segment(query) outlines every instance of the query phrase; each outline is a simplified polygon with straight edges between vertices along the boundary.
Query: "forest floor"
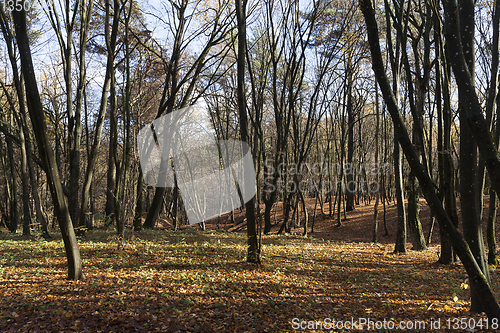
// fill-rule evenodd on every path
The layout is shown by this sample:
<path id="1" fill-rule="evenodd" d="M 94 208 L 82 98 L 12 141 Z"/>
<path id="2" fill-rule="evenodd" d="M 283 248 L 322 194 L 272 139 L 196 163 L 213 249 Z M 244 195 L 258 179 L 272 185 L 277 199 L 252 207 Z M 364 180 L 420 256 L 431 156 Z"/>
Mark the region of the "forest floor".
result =
<path id="1" fill-rule="evenodd" d="M 370 331 L 395 331 L 404 326 L 420 332 L 447 331 L 491 331 L 495 323 L 486 321 L 485 316 L 469 313 L 469 293 L 466 273 L 459 263 L 447 266 L 437 264 L 439 249 L 439 231 L 436 223 L 431 244 L 426 252 L 410 251 L 405 254 L 393 254 L 396 225 L 395 205 L 388 205 L 386 214 L 389 236 L 384 236 L 382 204 L 380 208 L 379 243 L 371 243 L 373 226 L 373 205 L 361 205 L 349 213 L 341 228 L 336 227 L 337 221 L 318 214 L 312 237 L 302 237 L 302 228 L 294 228 L 291 235 L 276 236 L 279 225 L 273 227 L 273 235 L 263 236 L 262 265 L 245 263 L 246 240 L 242 213 L 237 214 L 234 227 L 221 219 L 207 224 L 207 231 L 200 231 L 196 225 L 177 231 L 168 230 L 169 222 L 163 219 L 164 230 L 128 231 L 126 248 L 117 251 L 117 239 L 113 231 L 98 230 L 89 232 L 79 242 L 84 268 L 84 279 L 80 281 L 67 281 L 66 260 L 63 245 L 59 236 L 49 241 L 37 236 L 27 237 L 0 232 L 0 332 L 259 332 L 310 331 L 353 332 L 352 325 Z M 421 215 L 424 232 L 428 235 L 430 216 L 423 201 Z M 500 272 L 492 267 L 492 284 L 498 298 L 500 289 Z M 276 220 L 280 221 L 281 209 L 279 205 Z M 314 203 L 309 201 L 311 219 Z M 359 325 L 371 321 L 371 326 Z M 435 329 L 439 322 L 441 330 Z"/>
<path id="2" fill-rule="evenodd" d="M 313 224 L 315 198 L 308 198 L 306 202 L 309 218 L 307 232 L 307 236 L 325 240 L 349 242 L 372 242 L 374 225 L 374 199 L 368 204 L 363 203 L 357 204 L 353 211 L 347 212 L 341 211 L 342 226 L 338 227 L 337 211 L 333 211 L 333 218 L 329 214 L 329 203 L 325 201 L 322 214 L 320 203 L 316 204 L 316 220 Z M 387 201 L 385 205 L 385 224 L 384 220 L 384 208 L 381 201 L 378 206 L 378 232 L 377 243 L 394 245 L 397 231 L 397 208 L 395 203 Z M 223 230 L 231 232 L 246 232 L 245 210 L 237 210 L 235 214 L 235 223 L 231 224 L 230 214 L 223 215 L 219 218 L 215 218 L 206 222 L 206 230 Z M 419 202 L 419 216 L 426 242 L 432 225 L 430 209 L 422 197 Z M 283 206 L 281 202 L 272 207 L 271 220 L 272 225 L 271 234 L 278 233 L 284 218 Z M 304 215 L 301 208 L 300 215 L 301 222 L 296 224 L 294 220 L 291 231 L 291 235 L 303 235 L 304 229 Z M 438 245 L 440 241 L 439 226 L 436 220 L 432 228 L 431 245 Z M 489 196 L 485 196 L 483 214 L 484 238 L 486 243 L 486 223 L 489 205 Z M 173 223 L 168 219 L 159 219 L 157 225 L 158 229 L 173 229 Z M 199 229 L 199 225 L 184 225 L 179 228 L 183 230 Z M 407 249 L 412 249 L 410 236 L 408 231 Z M 457 198 L 457 211 L 460 219 L 460 204 Z M 496 237 L 500 240 L 500 228 L 496 228 Z M 262 203 L 260 210 L 263 222 L 264 207 Z M 500 221 L 500 208 L 497 212 L 497 221 Z M 312 224 L 315 228 L 312 233 Z M 387 227 L 387 234 L 384 232 Z"/>

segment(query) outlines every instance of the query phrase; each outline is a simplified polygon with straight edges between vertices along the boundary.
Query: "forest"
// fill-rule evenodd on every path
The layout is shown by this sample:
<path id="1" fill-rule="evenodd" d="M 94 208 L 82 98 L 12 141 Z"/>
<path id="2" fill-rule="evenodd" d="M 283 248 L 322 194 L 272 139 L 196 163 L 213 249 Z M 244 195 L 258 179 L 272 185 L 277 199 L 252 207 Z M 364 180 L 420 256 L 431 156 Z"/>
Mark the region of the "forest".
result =
<path id="1" fill-rule="evenodd" d="M 500 317 L 496 221 L 500 180 L 500 105 L 499 82 L 500 48 L 500 2 L 489 0 L 211 0 L 64 0 L 1 0 L 0 5 L 0 281 L 0 326 L 9 331 L 166 331 L 170 332 L 265 331 L 448 330 L 490 331 L 498 329 Z"/>

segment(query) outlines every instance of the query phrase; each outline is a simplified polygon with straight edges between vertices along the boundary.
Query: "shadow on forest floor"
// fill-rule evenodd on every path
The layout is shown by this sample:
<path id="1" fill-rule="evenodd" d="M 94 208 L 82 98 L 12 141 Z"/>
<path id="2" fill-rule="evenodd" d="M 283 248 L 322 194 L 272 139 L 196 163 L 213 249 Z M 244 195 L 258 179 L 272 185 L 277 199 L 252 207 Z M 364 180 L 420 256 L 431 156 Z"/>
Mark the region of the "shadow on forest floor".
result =
<path id="1" fill-rule="evenodd" d="M 466 275 L 460 264 L 445 266 L 435 264 L 439 247 L 433 246 L 426 252 L 409 251 L 405 256 L 392 254 L 393 244 L 380 244 L 327 241 L 297 236 L 263 236 L 263 265 L 245 263 L 246 239 L 243 233 L 189 230 L 176 231 L 154 230 L 127 234 L 127 245 L 123 251 L 117 251 L 116 237 L 110 231 L 90 231 L 80 242 L 85 279 L 81 281 L 66 281 L 66 261 L 61 240 L 20 240 L 11 234 L 0 234 L 0 296 L 3 301 L 0 305 L 0 326 L 7 331 L 101 331 L 140 332 L 155 331 L 170 332 L 261 331 L 280 332 L 293 330 L 294 319 L 319 321 L 327 318 L 358 321 L 360 317 L 375 320 L 392 320 L 396 323 L 406 320 L 424 320 L 429 326 L 432 319 L 441 318 L 442 326 L 448 318 L 469 317 L 478 320 L 484 317 L 468 314 L 468 295 Z M 499 291 L 498 273 L 493 271 L 494 288 Z"/>

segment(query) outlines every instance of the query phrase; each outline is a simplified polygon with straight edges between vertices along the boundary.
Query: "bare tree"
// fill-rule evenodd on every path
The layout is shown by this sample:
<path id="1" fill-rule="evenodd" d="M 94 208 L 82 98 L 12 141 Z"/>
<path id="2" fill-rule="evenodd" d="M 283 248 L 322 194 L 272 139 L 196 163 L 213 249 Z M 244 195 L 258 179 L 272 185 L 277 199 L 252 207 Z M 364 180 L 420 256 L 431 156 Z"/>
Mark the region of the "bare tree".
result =
<path id="1" fill-rule="evenodd" d="M 394 7 L 394 11 L 392 11 L 388 0 L 384 0 L 384 4 L 386 20 L 386 35 L 390 64 L 392 72 L 392 89 L 397 103 L 399 103 L 400 97 L 401 76 L 403 64 L 402 57 L 402 44 L 408 28 L 409 11 L 404 12 L 403 1 L 393 1 Z M 395 252 L 400 253 L 406 253 L 407 249 L 406 243 L 407 233 L 407 229 L 406 210 L 404 200 L 403 174 L 401 150 L 397 135 L 395 130 L 394 135 L 393 152 L 394 168 L 395 190 L 398 220 L 395 247 Z M 391 23 L 400 27 L 396 31 L 395 46 L 393 42 Z"/>
<path id="2" fill-rule="evenodd" d="M 106 69 L 97 118 L 92 145 L 87 165 L 82 192 L 81 205 L 79 220 L 80 225 L 84 225 L 90 202 L 90 190 L 99 148 L 101 143 L 101 139 L 102 129 L 106 112 L 108 105 L 108 99 L 112 78 L 114 75 L 117 38 L 121 10 L 124 8 L 118 0 L 113 0 L 113 12 L 111 16 L 111 5 L 109 0 L 105 0 L 105 36 L 107 52 L 107 58 Z"/>
<path id="3" fill-rule="evenodd" d="M 247 110 L 246 105 L 245 82 L 246 43 L 246 36 L 247 0 L 235 0 L 238 32 L 237 65 L 237 92 L 240 133 L 240 140 L 245 143 L 249 142 L 248 129 Z M 261 260 L 256 227 L 255 200 L 255 196 L 245 203 L 245 211 L 247 222 L 247 239 L 248 243 L 247 262 L 259 264 Z"/>
<path id="4" fill-rule="evenodd" d="M 79 279 L 83 278 L 82 267 L 79 249 L 65 197 L 59 175 L 53 150 L 47 136 L 46 125 L 45 118 L 36 80 L 32 60 L 27 30 L 26 11 L 22 8 L 12 12 L 21 62 L 21 67 L 24 78 L 27 104 L 30 115 L 32 125 L 38 145 L 40 155 L 46 171 L 49 185 L 55 209 L 65 246 L 66 254 L 68 261 L 68 279 Z"/>

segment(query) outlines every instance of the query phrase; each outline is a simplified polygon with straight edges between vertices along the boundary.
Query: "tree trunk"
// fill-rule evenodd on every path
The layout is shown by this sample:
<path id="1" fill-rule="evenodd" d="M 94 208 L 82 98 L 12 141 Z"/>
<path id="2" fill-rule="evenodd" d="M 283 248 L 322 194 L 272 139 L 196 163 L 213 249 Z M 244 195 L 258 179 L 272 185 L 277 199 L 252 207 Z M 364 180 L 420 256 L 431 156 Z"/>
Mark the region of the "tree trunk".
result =
<path id="1" fill-rule="evenodd" d="M 22 185 L 23 219 L 23 235 L 30 235 L 31 217 L 30 201 L 29 180 L 29 176 L 27 168 L 27 159 L 26 140 L 19 115 L 16 115 L 17 123 L 20 128 L 19 132 L 19 136 L 21 143 L 21 181 Z"/>
<path id="2" fill-rule="evenodd" d="M 407 232 L 406 215 L 404 197 L 403 172 L 403 166 L 400 145 L 395 128 L 394 131 L 393 154 L 395 193 L 397 212 L 397 229 L 394 253 L 406 253 L 407 249 L 406 241 L 407 237 Z M 399 8 L 395 15 L 400 24 L 404 22 L 402 29 L 397 29 L 396 44 L 393 48 L 391 24 L 386 24 L 386 41 L 388 45 L 388 49 L 391 62 L 391 66 L 393 78 L 392 87 L 395 103 L 399 103 L 400 95 L 400 83 L 402 70 L 401 57 L 401 44 L 406 45 L 404 38 L 408 24 L 408 15 L 403 15 L 403 8 Z M 385 14 L 387 22 L 391 22 L 391 10 L 389 6 L 389 2 L 384 2 L 385 10 Z"/>
<path id="3" fill-rule="evenodd" d="M 451 208 L 455 198 L 454 193 L 454 179 L 452 170 L 453 166 L 449 164 L 453 162 L 450 155 L 451 135 L 450 131 L 451 117 L 449 88 L 449 67 L 447 64 L 444 52 L 441 27 L 441 22 L 439 16 L 435 16 L 434 21 L 436 48 L 436 96 L 438 123 L 438 164 L 439 186 L 440 198 L 444 204 L 448 215 L 456 227 L 459 219 L 453 219 L 456 214 L 456 209 L 454 216 Z M 444 264 L 450 264 L 455 262 L 455 255 L 449 237 L 439 224 L 440 235 L 441 251 L 438 262 Z M 441 102 L 441 94 L 444 101 L 444 103 Z"/>
<path id="4" fill-rule="evenodd" d="M 33 164 L 32 158 L 27 158 L 27 165 L 29 173 L 29 178 L 31 187 L 31 191 L 34 201 L 37 222 L 41 226 L 42 234 L 45 238 L 49 237 L 48 224 L 44 214 L 41 202 L 35 171 Z M 25 142 L 27 157 L 32 155 L 31 141 L 29 135 L 29 131 L 27 127 L 25 116 L 24 114 L 20 114 L 20 118 L 22 125 L 22 130 L 24 133 L 25 138 Z"/>
<path id="5" fill-rule="evenodd" d="M 47 136 L 47 131 L 43 106 L 41 102 L 32 61 L 27 31 L 26 12 L 22 8 L 21 11 L 14 10 L 12 13 L 15 26 L 17 40 L 21 62 L 21 66 L 25 84 L 26 96 L 28 108 L 32 125 L 38 144 L 40 155 L 46 171 L 49 185 L 54 205 L 54 210 L 59 223 L 68 261 L 68 279 L 79 279 L 83 278 L 81 261 L 79 249 L 68 208 L 61 184 L 54 154 Z"/>
<path id="6" fill-rule="evenodd" d="M 116 76 L 114 72 L 111 73 L 109 92 L 110 95 L 109 100 L 109 111 L 110 133 L 108 156 L 107 183 L 106 194 L 106 202 L 105 211 L 107 223 L 114 225 L 117 220 L 115 208 L 115 204 L 120 201 L 116 197 L 117 178 L 117 166 L 120 164 L 117 158 L 118 152 L 118 137 L 117 114 L 117 107 L 118 109 L 117 101 L 116 80 Z"/>
<path id="7" fill-rule="evenodd" d="M 304 233 L 303 231 L 303 236 L 307 236 L 308 223 L 309 219 L 309 215 L 307 209 L 305 198 L 305 197 L 302 191 L 299 190 L 300 199 L 303 207 L 304 217 L 304 229 L 303 227 Z"/>
<path id="8" fill-rule="evenodd" d="M 5 187 L 5 200 L 2 200 L 2 204 L 6 204 L 1 208 L 3 208 L 2 213 L 2 223 L 10 230 L 11 211 L 12 193 L 10 183 L 8 180 L 10 178 L 9 174 L 10 170 L 7 165 L 6 156 L 9 154 L 5 152 L 4 148 L 3 141 L 0 141 L 0 157 L 2 164 L 5 180 L 6 178 Z M 8 138 L 4 138 L 4 141 L 10 140 Z"/>
<path id="9" fill-rule="evenodd" d="M 133 5 L 132 1 L 130 1 L 124 25 L 125 33 L 125 94 L 123 102 L 124 106 L 124 125 L 125 129 L 124 142 L 124 147 L 122 155 L 121 164 L 117 175 L 118 181 L 115 198 L 121 202 L 115 201 L 115 213 L 117 225 L 118 245 L 118 249 L 123 249 L 125 242 L 125 230 L 127 217 L 125 204 L 126 206 L 125 196 L 128 185 L 128 181 L 130 162 L 131 149 L 130 145 L 132 140 L 130 128 L 132 127 L 131 120 L 131 84 L 130 61 L 129 28 L 129 26 Z"/>
<path id="10" fill-rule="evenodd" d="M 85 220 L 90 202 L 90 188 L 94 172 L 96 162 L 101 140 L 102 129 L 107 108 L 108 98 L 112 77 L 114 70 L 116 45 L 118 30 L 119 17 L 122 7 L 118 0 L 114 0 L 113 7 L 113 19 L 111 33 L 109 32 L 110 10 L 109 0 L 106 0 L 106 37 L 107 51 L 108 51 L 105 77 L 102 91 L 99 109 L 91 151 L 88 160 L 87 169 L 85 174 L 85 178 L 82 191 L 82 197 L 80 215 L 80 221 L 79 225 L 85 225 Z"/>
<path id="11" fill-rule="evenodd" d="M 500 111 L 499 113 L 500 96 L 498 93 L 498 77 L 500 37 L 500 2 L 496 1 L 493 16 L 493 47 L 492 62 L 493 64 L 491 73 L 492 77 L 491 81 L 496 83 L 494 90 L 492 87 L 493 83 L 490 86 L 490 91 L 488 95 L 487 108 L 487 115 L 491 114 L 492 120 L 495 106 L 496 104 L 496 123 L 494 137 L 494 144 L 498 151 L 500 136 Z M 493 265 L 498 265 L 498 260 L 496 250 L 496 242 L 495 227 L 497 208 L 497 198 L 494 189 L 490 187 L 489 193 L 490 197 L 487 225 L 488 260 L 488 264 Z"/>
<path id="12" fill-rule="evenodd" d="M 16 233 L 18 226 L 19 220 L 19 216 L 17 198 L 17 180 L 14 161 L 14 152 L 11 138 L 6 138 L 7 146 L 7 151 L 9 160 L 10 170 L 10 176 L 12 184 L 11 190 L 10 203 L 10 215 L 9 232 Z"/>
<path id="13" fill-rule="evenodd" d="M 347 161 L 348 169 L 346 172 L 346 189 L 345 187 L 346 195 L 346 202 L 345 211 L 352 211 L 355 209 L 354 196 L 355 189 L 354 170 L 357 169 L 353 166 L 354 144 L 354 112 L 352 92 L 353 84 L 353 74 L 354 76 L 352 65 L 349 60 L 348 65 L 347 74 L 348 78 L 347 83 L 347 127 Z"/>
<path id="14" fill-rule="evenodd" d="M 492 132 L 495 108 L 495 102 L 497 98 L 498 90 L 499 52 L 500 2 L 494 2 L 492 25 L 493 33 L 491 47 L 491 67 L 490 76 L 491 74 L 489 85 L 486 93 L 487 95 L 485 113 L 486 121 L 490 131 Z M 477 196 L 477 205 L 479 212 L 479 220 L 482 220 L 483 215 L 484 195 L 484 188 L 486 176 L 485 163 L 484 157 L 480 156 L 478 166 L 478 173 L 476 182 L 477 190 L 480 195 Z M 495 139 L 495 146 L 498 150 L 498 140 Z M 471 61 L 470 57 L 467 56 L 467 60 Z"/>
<path id="15" fill-rule="evenodd" d="M 238 30 L 237 68 L 237 95 L 238 109 L 240 124 L 240 140 L 245 143 L 249 142 L 246 104 L 245 87 L 245 66 L 246 44 L 246 10 L 247 0 L 236 0 L 236 11 Z M 260 246 L 259 248 L 256 227 L 255 203 L 255 196 L 245 203 L 247 223 L 247 233 L 248 245 L 247 262 L 260 264 Z"/>
<path id="16" fill-rule="evenodd" d="M 451 69 L 446 59 L 444 52 L 441 52 L 442 56 L 443 66 L 443 104 L 443 147 L 444 151 L 443 158 L 443 166 L 444 188 L 443 192 L 445 209 L 453 224 L 458 228 L 459 221 L 458 216 L 455 191 L 456 185 L 455 168 L 452 156 L 451 132 L 453 123 L 453 118 L 451 106 L 450 83 Z M 441 256 L 439 262 L 450 264 L 456 262 L 456 255 L 452 247 L 451 241 L 448 234 L 440 227 L 441 243 Z M 441 50 L 444 51 L 444 49 L 441 45 Z"/>
<path id="17" fill-rule="evenodd" d="M 81 116 L 85 95 L 87 82 L 86 67 L 86 48 L 88 40 L 88 33 L 91 15 L 93 7 L 93 0 L 82 0 L 79 5 L 80 17 L 79 63 L 79 75 L 75 101 L 74 116 L 74 120 L 70 120 L 71 125 L 68 129 L 69 137 L 69 172 L 69 193 L 68 202 L 70 206 L 70 213 L 73 221 L 79 221 L 79 232 L 83 234 L 87 223 L 82 224 L 82 222 L 79 218 L 81 205 L 79 200 L 80 188 L 81 164 L 81 137 L 82 127 Z M 69 49 L 74 45 L 68 44 Z M 70 57 L 69 62 L 73 61 Z"/>
<path id="18" fill-rule="evenodd" d="M 469 277 L 470 282 L 476 286 L 475 291 L 480 296 L 481 302 L 488 318 L 500 318 L 500 307 L 490 286 L 480 267 L 476 261 L 463 237 L 451 221 L 443 207 L 438 196 L 435 191 L 433 183 L 425 169 L 419 162 L 419 158 L 411 142 L 396 101 L 385 72 L 384 63 L 380 49 L 380 45 L 378 37 L 379 30 L 375 17 L 375 13 L 370 0 L 361 0 L 360 4 L 366 23 L 372 61 L 372 66 L 374 70 L 389 111 L 393 120 L 395 132 L 408 161 L 410 167 L 418 179 L 423 192 L 429 205 L 434 212 L 437 219 L 449 235 L 455 250 L 460 258 Z M 454 19 L 456 19 L 456 8 L 448 8 L 446 9 L 447 15 L 455 15 Z"/>
<path id="19" fill-rule="evenodd" d="M 497 208 L 497 200 L 494 190 L 490 188 L 490 192 L 489 193 L 490 197 L 488 218 L 487 223 L 487 231 L 488 253 L 488 264 L 493 265 L 498 265 L 496 245 L 495 224 Z"/>
<path id="20" fill-rule="evenodd" d="M 415 176 L 411 171 L 409 178 L 408 208 L 408 224 L 413 247 L 412 249 L 418 251 L 426 250 L 425 239 L 423 236 L 422 226 L 419 217 L 419 210 L 420 212 L 419 201 L 418 188 L 416 182 Z"/>
<path id="21" fill-rule="evenodd" d="M 489 269 L 487 263 L 482 231 L 480 216 L 481 209 L 478 205 L 479 201 L 477 196 L 482 196 L 481 190 L 477 186 L 478 169 L 477 160 L 477 148 L 470 129 L 467 123 L 468 119 L 467 111 L 468 105 L 467 98 L 469 97 L 460 90 L 458 95 L 459 103 L 460 135 L 460 196 L 461 214 L 465 239 L 469 245 L 470 249 L 483 273 L 489 283 Z M 460 30 L 465 57 L 472 80 L 475 74 L 474 65 L 474 4 L 472 0 L 459 0 Z M 485 310 L 480 300 L 475 283 L 471 283 L 471 311 L 479 313 Z"/>
<path id="22" fill-rule="evenodd" d="M 406 39 L 403 45 L 403 57 L 405 60 L 405 70 L 407 79 L 409 100 L 413 120 L 412 137 L 413 144 L 423 166 L 427 170 L 424 156 L 423 137 L 423 93 L 422 80 L 418 77 L 416 84 L 416 92 L 414 89 L 410 66 L 406 49 Z M 411 170 L 408 180 L 408 225 L 413 247 L 413 250 L 421 251 L 426 249 L 425 241 L 419 216 L 420 209 L 419 204 L 419 193 L 415 175 Z M 416 71 L 419 76 L 420 67 L 419 65 L 420 61 L 417 53 L 415 53 L 415 63 Z"/>
<path id="23" fill-rule="evenodd" d="M 110 124 L 110 139 L 108 155 L 107 181 L 106 192 L 106 198 L 105 213 L 108 219 L 111 219 L 114 224 L 114 196 L 116 180 L 116 166 L 114 158 L 117 150 L 117 135 L 116 112 L 116 108 L 112 102 L 110 106 L 109 118 Z M 113 89 L 114 84 L 112 82 L 110 90 L 113 96 L 115 89 Z"/>
<path id="24" fill-rule="evenodd" d="M 375 140 L 375 165 L 379 166 L 379 126 L 380 128 L 379 109 L 378 86 L 375 80 L 375 100 L 376 106 L 375 104 L 376 117 Z M 377 170 L 376 178 L 377 190 L 375 194 L 376 198 L 374 206 L 373 221 L 373 234 L 372 241 L 377 244 L 378 240 L 378 209 L 380 193 L 379 182 L 380 181 L 379 176 L 379 171 Z M 369 188 L 369 196 L 371 194 Z"/>
<path id="25" fill-rule="evenodd" d="M 406 224 L 406 214 L 405 209 L 404 196 L 402 170 L 402 158 L 400 150 L 400 145 L 397 139 L 396 133 L 395 132 L 394 147 L 394 169 L 396 192 L 397 209 L 398 215 L 397 232 L 396 239 L 395 248 L 394 252 L 399 253 L 406 253 L 407 249 L 406 242 L 407 235 Z"/>
<path id="26" fill-rule="evenodd" d="M 143 176 L 141 167 L 139 165 L 138 169 L 138 173 L 139 173 L 136 190 L 137 194 L 136 198 L 135 211 L 134 219 L 133 224 L 134 231 L 138 231 L 142 229 L 142 225 L 143 193 Z"/>

